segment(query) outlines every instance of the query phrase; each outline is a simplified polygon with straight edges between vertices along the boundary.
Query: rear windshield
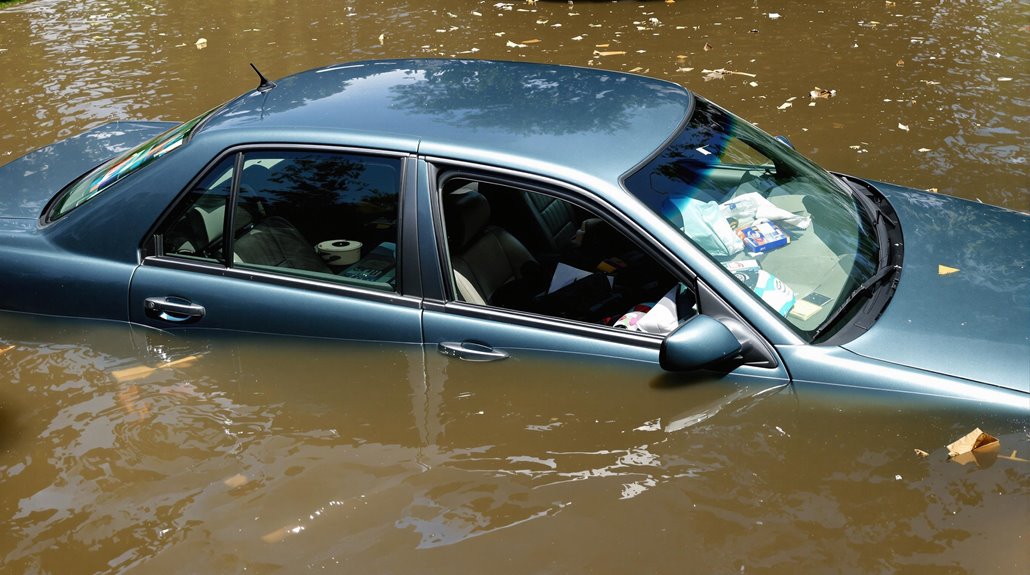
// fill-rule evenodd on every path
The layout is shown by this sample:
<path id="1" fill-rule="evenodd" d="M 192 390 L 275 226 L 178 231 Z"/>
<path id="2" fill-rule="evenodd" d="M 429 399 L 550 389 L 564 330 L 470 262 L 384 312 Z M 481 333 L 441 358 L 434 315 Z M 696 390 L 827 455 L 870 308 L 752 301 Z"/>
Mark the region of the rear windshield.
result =
<path id="1" fill-rule="evenodd" d="M 80 179 L 61 194 L 54 204 L 49 215 L 49 220 L 53 221 L 63 216 L 92 199 L 118 181 L 154 162 L 159 158 L 180 147 L 188 138 L 195 127 L 212 112 L 208 112 L 198 117 L 178 126 L 119 156 L 101 165 Z"/>

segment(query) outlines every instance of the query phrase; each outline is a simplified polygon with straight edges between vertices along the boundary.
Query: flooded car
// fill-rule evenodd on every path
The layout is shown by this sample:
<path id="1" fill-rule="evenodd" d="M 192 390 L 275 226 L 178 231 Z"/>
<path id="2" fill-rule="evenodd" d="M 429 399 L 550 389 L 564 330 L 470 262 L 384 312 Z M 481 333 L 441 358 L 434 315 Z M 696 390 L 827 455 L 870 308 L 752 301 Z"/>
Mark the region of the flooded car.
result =
<path id="1" fill-rule="evenodd" d="M 333 65 L 270 82 L 186 123 L 126 122 L 108 124 L 28 154 L 0 168 L 1 308 L 17 312 L 122 321 L 177 333 L 240 332 L 428 346 L 451 358 L 502 365 L 551 360 L 575 360 L 585 381 L 613 363 L 658 374 L 716 373 L 777 384 L 812 384 L 952 399 L 1025 414 L 1030 400 L 1029 217 L 1016 212 L 876 181 L 829 173 L 743 120 L 676 84 L 629 74 L 553 65 L 465 60 L 390 60 Z"/>

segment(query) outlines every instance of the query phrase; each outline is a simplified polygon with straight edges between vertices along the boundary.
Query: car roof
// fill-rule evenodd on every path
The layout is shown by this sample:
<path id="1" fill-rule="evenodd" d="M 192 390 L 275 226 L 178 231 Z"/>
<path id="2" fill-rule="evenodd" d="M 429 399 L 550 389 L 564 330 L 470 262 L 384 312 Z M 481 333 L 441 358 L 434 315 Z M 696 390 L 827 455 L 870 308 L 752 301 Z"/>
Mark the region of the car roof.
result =
<path id="1" fill-rule="evenodd" d="M 289 141 L 298 133 L 326 135 L 325 143 L 335 143 L 333 135 L 381 135 L 395 142 L 417 142 L 417 151 L 424 155 L 463 159 L 534 171 L 558 177 L 569 176 L 570 170 L 612 182 L 659 150 L 678 130 L 692 110 L 693 96 L 675 83 L 630 74 L 587 68 L 517 62 L 444 59 L 414 59 L 354 62 L 310 70 L 278 80 L 272 90 L 250 92 L 227 104 L 207 121 L 198 134 L 237 130 L 242 140 Z"/>

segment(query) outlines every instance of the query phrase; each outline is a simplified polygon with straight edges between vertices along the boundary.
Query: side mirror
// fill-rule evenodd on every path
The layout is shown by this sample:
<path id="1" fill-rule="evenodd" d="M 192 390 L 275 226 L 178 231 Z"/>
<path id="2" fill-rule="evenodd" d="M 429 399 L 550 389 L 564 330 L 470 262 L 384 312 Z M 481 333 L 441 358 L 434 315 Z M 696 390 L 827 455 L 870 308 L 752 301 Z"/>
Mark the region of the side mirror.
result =
<path id="1" fill-rule="evenodd" d="M 660 348 L 659 363 L 664 370 L 676 372 L 694 370 L 734 356 L 740 353 L 742 348 L 741 344 L 728 328 L 718 320 L 704 315 L 698 315 L 691 318 L 665 338 Z"/>

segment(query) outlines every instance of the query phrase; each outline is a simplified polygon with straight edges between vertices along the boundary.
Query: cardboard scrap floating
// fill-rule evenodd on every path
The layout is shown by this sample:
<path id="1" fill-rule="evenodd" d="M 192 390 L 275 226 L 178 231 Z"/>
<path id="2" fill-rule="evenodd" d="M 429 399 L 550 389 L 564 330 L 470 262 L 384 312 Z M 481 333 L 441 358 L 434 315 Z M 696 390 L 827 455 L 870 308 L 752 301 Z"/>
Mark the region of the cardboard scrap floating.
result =
<path id="1" fill-rule="evenodd" d="M 976 427 L 976 429 L 947 446 L 950 459 L 962 465 L 973 462 L 982 467 L 990 465 L 996 458 L 1000 449 L 1000 440 Z"/>

